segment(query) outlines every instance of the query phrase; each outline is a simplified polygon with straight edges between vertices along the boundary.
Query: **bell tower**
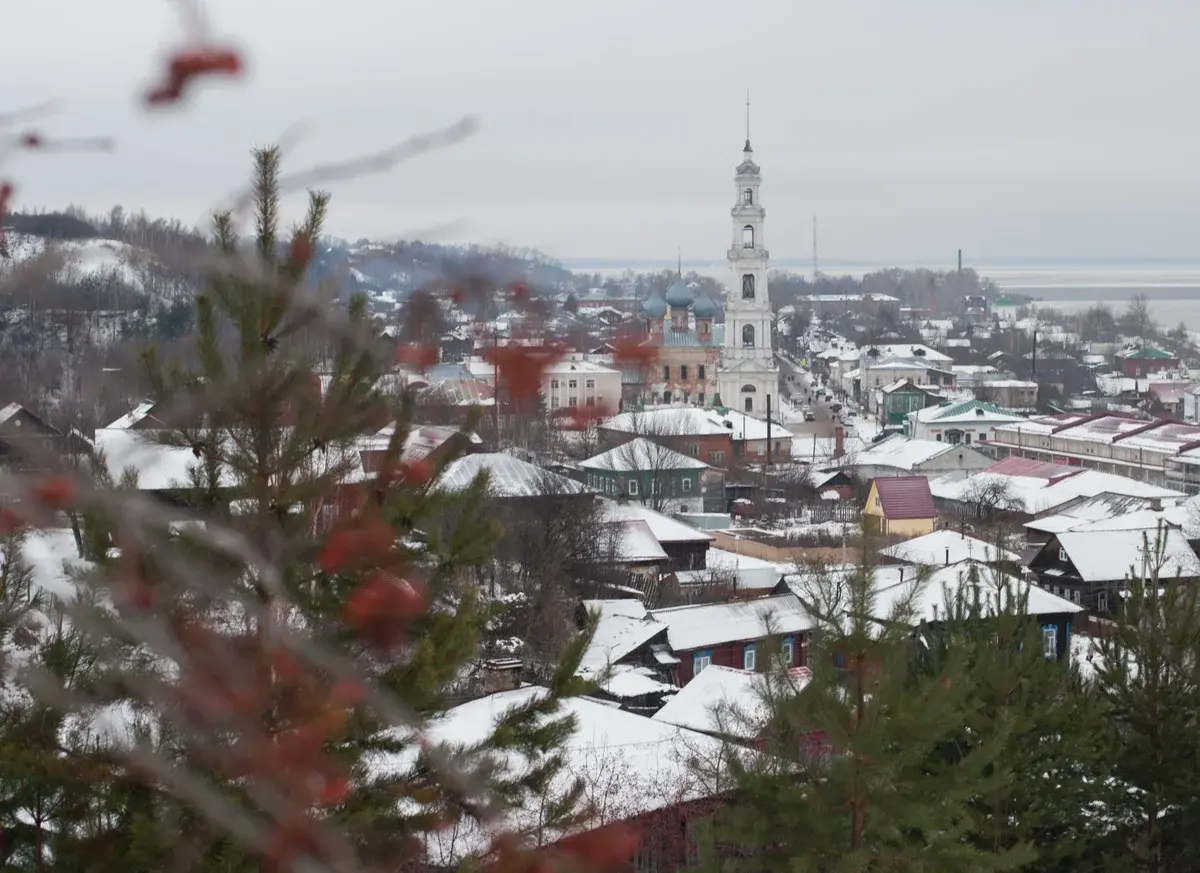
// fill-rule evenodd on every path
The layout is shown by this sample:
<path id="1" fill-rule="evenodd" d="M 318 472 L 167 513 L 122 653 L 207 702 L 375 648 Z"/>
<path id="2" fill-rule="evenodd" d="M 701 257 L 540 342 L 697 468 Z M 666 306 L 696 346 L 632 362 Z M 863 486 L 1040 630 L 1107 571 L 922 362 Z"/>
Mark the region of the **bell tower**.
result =
<path id="1" fill-rule="evenodd" d="M 767 396 L 771 397 L 772 411 L 777 410 L 778 372 L 775 367 L 771 331 L 772 320 L 767 285 L 769 254 L 765 246 L 765 211 L 760 200 L 761 170 L 755 161 L 750 139 L 750 102 L 747 94 L 746 111 L 746 136 L 741 163 L 734 169 L 735 200 L 732 210 L 732 242 L 727 254 L 731 275 L 726 297 L 724 346 L 720 393 L 723 403 L 740 411 L 765 418 L 767 407 Z"/>

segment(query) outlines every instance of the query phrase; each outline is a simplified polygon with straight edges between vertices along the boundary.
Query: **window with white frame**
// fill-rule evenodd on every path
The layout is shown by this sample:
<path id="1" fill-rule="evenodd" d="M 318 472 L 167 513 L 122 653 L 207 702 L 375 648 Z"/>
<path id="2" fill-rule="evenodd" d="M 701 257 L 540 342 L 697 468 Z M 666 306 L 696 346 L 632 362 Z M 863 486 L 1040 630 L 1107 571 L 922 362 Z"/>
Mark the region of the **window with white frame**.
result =
<path id="1" fill-rule="evenodd" d="M 1058 551 L 1058 557 L 1060 561 L 1065 563 L 1069 561 L 1068 555 L 1064 549 L 1060 547 Z"/>
<path id="2" fill-rule="evenodd" d="M 628 494 L 631 496 L 638 496 L 639 491 L 638 488 L 638 482 L 635 478 L 628 479 Z"/>
<path id="3" fill-rule="evenodd" d="M 1108 604 L 1107 591 L 1102 590 L 1098 592 L 1097 599 L 1097 612 L 1108 612 Z"/>
<path id="4" fill-rule="evenodd" d="M 1043 652 L 1046 660 L 1053 660 L 1057 658 L 1057 626 L 1043 626 L 1042 630 L 1043 634 Z"/>
<path id="5" fill-rule="evenodd" d="M 690 478 L 684 477 L 682 480 L 682 491 L 685 493 L 689 493 L 691 490 L 692 483 Z"/>
<path id="6" fill-rule="evenodd" d="M 572 389 L 577 388 L 577 380 L 572 379 L 568 381 L 568 387 Z"/>
<path id="7" fill-rule="evenodd" d="M 595 385 L 595 379 L 589 379 L 585 381 L 585 387 L 589 389 L 594 389 Z"/>
<path id="8" fill-rule="evenodd" d="M 749 671 L 754 671 L 756 668 L 756 650 L 755 645 L 751 644 L 744 647 L 743 654 L 743 669 Z"/>
<path id="9" fill-rule="evenodd" d="M 1079 590 L 1076 589 L 1071 591 L 1072 601 L 1077 605 L 1081 605 L 1081 595 Z"/>
<path id="10" fill-rule="evenodd" d="M 693 658 L 693 677 L 712 664 L 712 656 L 710 651 L 696 652 Z"/>
<path id="11" fill-rule="evenodd" d="M 795 656 L 795 642 L 793 638 L 789 637 L 782 640 L 781 645 L 781 657 L 785 666 L 790 666 L 794 664 Z"/>

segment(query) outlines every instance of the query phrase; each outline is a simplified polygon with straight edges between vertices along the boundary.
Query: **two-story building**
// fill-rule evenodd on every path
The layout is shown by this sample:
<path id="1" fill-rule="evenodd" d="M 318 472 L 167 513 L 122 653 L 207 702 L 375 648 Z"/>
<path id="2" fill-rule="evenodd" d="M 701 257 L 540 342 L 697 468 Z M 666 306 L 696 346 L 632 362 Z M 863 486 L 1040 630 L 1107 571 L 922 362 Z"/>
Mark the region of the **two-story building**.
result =
<path id="1" fill-rule="evenodd" d="M 1159 584 L 1174 582 L 1196 583 L 1200 578 L 1200 561 L 1181 530 L 1161 522 L 1152 529 L 1124 527 L 1117 518 L 1113 522 L 1055 533 L 1029 561 L 1028 566 L 1043 588 L 1069 600 L 1093 613 L 1103 616 L 1116 611 L 1131 576 L 1151 582 L 1156 570 Z"/>

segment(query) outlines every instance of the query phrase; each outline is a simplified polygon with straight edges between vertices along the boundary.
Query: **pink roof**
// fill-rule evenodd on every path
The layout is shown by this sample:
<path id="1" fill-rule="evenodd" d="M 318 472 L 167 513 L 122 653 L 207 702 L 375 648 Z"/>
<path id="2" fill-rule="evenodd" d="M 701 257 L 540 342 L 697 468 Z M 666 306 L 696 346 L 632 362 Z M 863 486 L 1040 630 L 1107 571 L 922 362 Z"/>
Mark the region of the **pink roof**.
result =
<path id="1" fill-rule="evenodd" d="M 993 474 L 1045 479 L 1051 481 L 1079 473 L 1080 469 L 1016 456 L 1012 456 L 987 467 L 983 472 Z"/>
<path id="2" fill-rule="evenodd" d="M 886 517 L 893 520 L 934 518 L 936 513 L 927 477 L 921 476 L 905 476 L 901 477 L 882 477 L 874 480 L 874 485 Z"/>

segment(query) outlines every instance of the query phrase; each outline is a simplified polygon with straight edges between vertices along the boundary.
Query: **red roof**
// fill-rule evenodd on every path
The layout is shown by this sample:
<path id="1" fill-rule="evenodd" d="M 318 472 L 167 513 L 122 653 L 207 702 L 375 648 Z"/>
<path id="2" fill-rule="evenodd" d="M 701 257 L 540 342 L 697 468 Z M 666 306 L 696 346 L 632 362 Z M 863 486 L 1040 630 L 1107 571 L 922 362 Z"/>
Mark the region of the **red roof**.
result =
<path id="1" fill-rule="evenodd" d="M 936 511 L 927 478 L 923 476 L 904 476 L 875 478 L 874 483 L 885 517 L 892 520 L 905 519 L 922 519 L 936 517 Z"/>
<path id="2" fill-rule="evenodd" d="M 1010 456 L 986 468 L 983 472 L 999 475 L 1038 478 L 1052 481 L 1081 472 L 1078 468 L 1015 456 Z"/>

